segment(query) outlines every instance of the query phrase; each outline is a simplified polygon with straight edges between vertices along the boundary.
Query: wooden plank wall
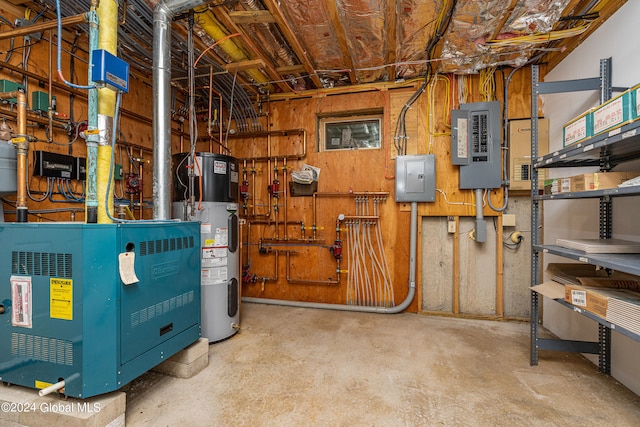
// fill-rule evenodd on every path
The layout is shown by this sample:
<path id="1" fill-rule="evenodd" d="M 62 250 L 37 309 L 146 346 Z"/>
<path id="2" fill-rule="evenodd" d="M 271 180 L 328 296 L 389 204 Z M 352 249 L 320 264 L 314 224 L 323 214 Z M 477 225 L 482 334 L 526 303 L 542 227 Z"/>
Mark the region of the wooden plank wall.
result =
<path id="1" fill-rule="evenodd" d="M 380 210 L 385 249 L 392 276 L 396 304 L 402 301 L 407 293 L 408 271 L 409 205 L 394 203 L 395 150 L 392 139 L 397 115 L 415 89 L 383 90 L 351 94 L 320 94 L 312 98 L 283 100 L 269 103 L 268 129 L 280 131 L 304 128 L 307 138 L 307 156 L 302 160 L 287 160 L 287 168 L 298 169 L 305 163 L 321 168 L 318 186 L 316 231 L 319 245 L 283 246 L 260 251 L 259 239 L 277 239 L 282 245 L 284 236 L 283 225 L 276 226 L 275 215 L 269 216 L 270 221 L 253 221 L 250 207 L 244 214 L 250 226 L 244 233 L 244 260 L 250 259 L 249 275 L 255 275 L 255 282 L 244 283 L 243 294 L 251 297 L 334 303 L 344 303 L 348 291 L 344 273 L 339 277 L 335 274 L 336 262 L 328 249 L 335 237 L 334 225 L 338 214 L 351 215 L 354 211 L 354 201 L 349 192 L 385 192 L 390 195 Z M 335 152 L 319 152 L 317 137 L 318 116 L 383 108 L 385 128 L 384 148 L 377 150 L 355 150 Z M 473 203 L 472 192 L 458 190 L 458 169 L 450 164 L 450 136 L 435 136 L 432 150 L 437 158 L 437 187 L 445 191 L 450 201 Z M 407 114 L 408 154 L 428 152 L 428 118 L 430 110 L 427 98 L 424 94 Z M 291 239 L 308 239 L 310 233 L 302 234 L 299 223 L 309 226 L 313 212 L 313 197 L 296 197 L 277 201 L 288 213 L 289 226 L 286 236 Z M 509 117 L 526 117 L 529 113 L 529 78 L 527 70 L 516 73 L 510 83 Z M 269 181 L 268 172 L 276 166 L 265 161 L 257 162 L 255 167 L 248 161 L 250 193 L 258 192 L 256 211 L 265 214 L 264 205 L 268 204 L 269 196 L 266 190 Z M 419 214 L 425 216 L 475 216 L 473 207 L 447 204 L 439 194 L 435 203 L 419 204 Z M 265 155 L 265 139 L 232 139 L 228 144 L 233 155 L 241 159 Z M 276 157 L 299 152 L 295 136 L 272 138 L 272 156 Z M 446 110 L 437 110 L 434 133 L 444 133 Z M 496 206 L 502 205 L 502 191 L 494 191 L 492 200 Z M 442 102 L 443 85 L 436 87 L 436 106 Z M 416 298 L 409 310 L 420 311 L 420 298 Z M 487 206 L 484 213 L 488 216 L 499 216 Z M 349 259 L 341 262 L 341 268 L 348 269 Z M 344 196 L 321 196 L 329 193 L 340 193 Z M 501 245 L 496 245 L 497 255 L 501 258 Z M 497 95 L 501 98 L 502 88 L 499 83 Z M 318 283 L 296 283 L 297 279 Z M 477 92 L 471 101 L 480 101 Z M 247 170 L 242 162 L 241 169 Z"/>

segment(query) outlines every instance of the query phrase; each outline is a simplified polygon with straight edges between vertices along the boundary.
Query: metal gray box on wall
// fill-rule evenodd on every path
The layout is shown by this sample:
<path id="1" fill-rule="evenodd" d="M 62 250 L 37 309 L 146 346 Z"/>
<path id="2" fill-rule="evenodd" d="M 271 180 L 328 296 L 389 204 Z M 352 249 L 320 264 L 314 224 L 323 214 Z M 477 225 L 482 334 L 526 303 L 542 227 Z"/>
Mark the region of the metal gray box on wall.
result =
<path id="1" fill-rule="evenodd" d="M 395 198 L 396 202 L 435 202 L 435 155 L 416 155 L 398 156 L 396 159 L 396 185 Z"/>

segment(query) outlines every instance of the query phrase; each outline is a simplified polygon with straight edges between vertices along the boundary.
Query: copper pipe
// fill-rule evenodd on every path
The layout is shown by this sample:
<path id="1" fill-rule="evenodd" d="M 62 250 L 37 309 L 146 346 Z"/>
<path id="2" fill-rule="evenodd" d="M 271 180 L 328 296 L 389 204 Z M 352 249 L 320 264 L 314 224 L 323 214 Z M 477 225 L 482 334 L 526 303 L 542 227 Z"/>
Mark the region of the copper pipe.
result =
<path id="1" fill-rule="evenodd" d="M 5 99 L 16 98 L 17 102 L 17 131 L 12 141 L 17 153 L 17 187 L 16 210 L 16 222 L 28 222 L 27 187 L 27 158 L 29 150 L 29 138 L 26 131 L 27 117 L 27 105 L 26 94 L 21 91 L 8 92 L 0 93 L 0 99 Z"/>
<path id="2" fill-rule="evenodd" d="M 283 183 L 284 193 L 284 239 L 287 240 L 288 216 L 287 217 L 288 207 L 288 189 L 287 166 L 287 160 L 285 157 L 283 160 L 283 177 L 284 185 Z"/>
<path id="3" fill-rule="evenodd" d="M 180 124 L 180 128 L 179 147 L 179 152 L 182 153 L 184 148 L 184 138 L 183 134 L 184 128 L 184 124 L 182 121 Z"/>
<path id="4" fill-rule="evenodd" d="M 305 129 L 290 129 L 292 130 L 271 131 L 244 133 L 239 133 L 234 135 L 230 135 L 229 138 L 237 139 L 268 137 L 268 145 L 270 145 L 270 136 L 287 136 L 290 134 L 298 134 L 303 136 L 303 142 L 302 153 L 283 155 L 278 156 L 281 158 L 300 160 L 306 157 L 307 149 L 307 137 Z M 250 159 L 257 160 L 266 161 L 271 159 L 270 150 L 266 157 L 253 157 Z"/>
<path id="5" fill-rule="evenodd" d="M 143 188 L 144 184 L 143 173 L 143 151 L 139 150 L 140 161 L 139 164 L 139 178 L 141 185 L 140 183 L 139 200 L 139 217 L 141 220 L 144 219 L 143 214 Z"/>
<path id="6" fill-rule="evenodd" d="M 52 49 L 53 42 L 52 41 L 52 30 L 49 30 L 49 38 L 48 61 L 48 86 L 49 90 L 48 99 L 49 97 L 48 106 L 49 132 L 48 142 L 51 143 L 53 140 L 53 114 L 54 114 L 52 106 L 52 90 L 53 84 Z"/>
<path id="7" fill-rule="evenodd" d="M 250 216 L 255 216 L 256 214 L 255 208 L 256 206 L 256 175 L 255 164 L 255 160 L 252 160 L 252 215 Z"/>
<path id="8" fill-rule="evenodd" d="M 337 279 L 317 280 L 313 280 L 294 278 L 290 278 L 290 251 L 287 251 L 286 268 L 286 278 L 288 283 L 311 284 L 328 284 L 332 285 L 340 283 L 340 275 L 341 274 L 337 273 Z M 339 260 L 337 260 L 337 267 L 336 271 L 340 271 L 339 264 Z"/>
<path id="9" fill-rule="evenodd" d="M 269 134 L 267 137 L 267 164 L 268 174 L 267 185 L 271 185 L 272 180 L 271 159 L 271 137 Z M 270 217 L 271 215 L 271 206 L 272 198 L 268 196 L 268 210 L 266 214 L 265 213 L 265 217 Z"/>
<path id="10" fill-rule="evenodd" d="M 272 201 L 273 199 L 273 206 L 275 217 L 275 226 L 276 238 L 279 239 L 279 197 L 278 193 L 279 189 L 279 184 L 277 191 L 274 190 L 273 185 L 278 179 L 278 160 L 276 157 L 274 160 L 274 178 L 270 185 L 272 185 L 271 196 Z"/>
<path id="11" fill-rule="evenodd" d="M 0 33 L 0 40 L 23 36 L 28 34 L 41 32 L 52 29 L 57 27 L 57 20 L 50 20 L 35 24 Z M 88 22 L 87 14 L 81 14 L 63 18 L 61 19 L 62 26 L 68 26 Z"/>

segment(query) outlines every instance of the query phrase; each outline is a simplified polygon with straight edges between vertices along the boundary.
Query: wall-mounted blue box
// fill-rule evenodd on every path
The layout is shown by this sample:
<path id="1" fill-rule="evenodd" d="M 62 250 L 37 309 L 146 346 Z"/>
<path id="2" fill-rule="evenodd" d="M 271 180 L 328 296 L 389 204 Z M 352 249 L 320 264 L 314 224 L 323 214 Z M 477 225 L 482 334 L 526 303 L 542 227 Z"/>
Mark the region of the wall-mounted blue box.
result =
<path id="1" fill-rule="evenodd" d="M 115 91 L 128 92 L 129 72 L 129 64 L 105 50 L 101 49 L 92 51 L 92 75 L 91 79 L 99 86 L 105 86 Z"/>

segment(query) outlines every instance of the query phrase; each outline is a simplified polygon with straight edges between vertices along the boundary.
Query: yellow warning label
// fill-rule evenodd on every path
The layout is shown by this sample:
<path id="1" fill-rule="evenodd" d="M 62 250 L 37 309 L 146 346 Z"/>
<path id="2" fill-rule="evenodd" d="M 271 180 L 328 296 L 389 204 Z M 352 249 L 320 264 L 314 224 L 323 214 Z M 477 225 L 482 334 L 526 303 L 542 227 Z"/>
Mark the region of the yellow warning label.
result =
<path id="1" fill-rule="evenodd" d="M 73 310 L 73 285 L 71 279 L 51 278 L 50 281 L 50 318 L 53 318 L 67 320 L 72 320 Z"/>
<path id="2" fill-rule="evenodd" d="M 98 129 L 92 129 L 90 130 L 88 129 L 84 131 L 85 135 L 95 135 L 100 133 L 100 130 Z"/>
<path id="3" fill-rule="evenodd" d="M 12 137 L 12 142 L 15 143 L 22 143 L 26 141 L 26 138 L 24 137 L 14 137 L 13 139 Z"/>
<path id="4" fill-rule="evenodd" d="M 37 380 L 35 382 L 35 388 L 38 389 L 43 389 L 49 387 L 54 384 L 46 382 Z"/>

